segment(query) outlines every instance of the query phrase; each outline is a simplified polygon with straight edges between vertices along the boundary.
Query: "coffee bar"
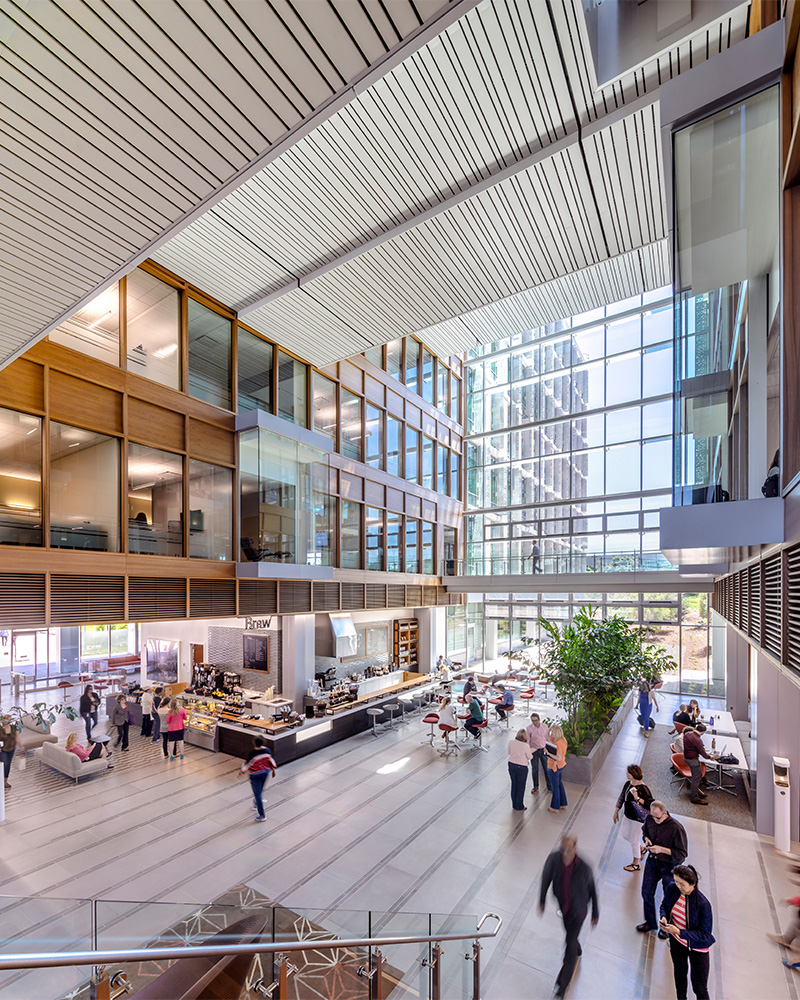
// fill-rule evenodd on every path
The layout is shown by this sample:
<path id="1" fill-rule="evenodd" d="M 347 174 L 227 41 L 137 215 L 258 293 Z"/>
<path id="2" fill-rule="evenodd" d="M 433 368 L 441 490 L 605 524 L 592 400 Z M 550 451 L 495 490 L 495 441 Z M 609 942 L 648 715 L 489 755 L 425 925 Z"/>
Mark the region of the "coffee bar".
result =
<path id="1" fill-rule="evenodd" d="M 170 691 L 179 696 L 188 713 L 186 740 L 192 746 L 243 758 L 251 751 L 254 737 L 259 735 L 280 765 L 373 727 L 368 710 L 390 706 L 410 706 L 412 693 L 430 686 L 429 663 L 419 670 L 419 624 L 416 616 L 383 617 L 334 613 L 176 623 L 170 639 L 166 623 L 143 627 L 154 636 L 145 635 L 141 685 L 132 686 L 128 696 L 139 722 L 141 689 L 171 679 Z M 381 723 L 400 713 L 393 707 L 380 718 Z"/>

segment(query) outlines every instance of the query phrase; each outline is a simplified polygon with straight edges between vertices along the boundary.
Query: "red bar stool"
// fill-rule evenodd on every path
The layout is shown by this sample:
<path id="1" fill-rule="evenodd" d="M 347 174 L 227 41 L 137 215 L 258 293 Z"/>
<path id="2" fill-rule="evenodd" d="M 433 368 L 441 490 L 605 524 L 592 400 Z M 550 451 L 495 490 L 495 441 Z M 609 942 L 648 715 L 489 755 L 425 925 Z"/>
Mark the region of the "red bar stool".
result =
<path id="1" fill-rule="evenodd" d="M 471 738 L 469 732 L 466 728 L 466 725 L 462 725 L 461 730 L 463 734 L 461 738 L 462 742 L 470 738 Z M 468 713 L 460 715 L 456 715 L 458 720 L 464 723 L 471 718 L 471 713 Z"/>
<path id="2" fill-rule="evenodd" d="M 440 723 L 438 727 L 444 738 L 444 745 L 438 749 L 439 755 L 446 756 L 459 753 L 460 749 L 456 741 L 450 739 L 450 734 L 456 732 L 455 727 Z"/>
<path id="3" fill-rule="evenodd" d="M 420 745 L 429 744 L 432 748 L 434 745 L 435 732 L 434 727 L 439 723 L 439 715 L 435 712 L 431 712 L 423 717 L 423 724 L 430 725 L 430 738 L 422 741 Z"/>
<path id="4" fill-rule="evenodd" d="M 488 724 L 486 720 L 476 724 L 475 728 L 477 732 L 477 738 L 473 739 L 470 744 L 471 748 L 477 751 L 488 752 L 489 748 L 483 745 L 483 736 L 484 732 L 487 728 Z"/>

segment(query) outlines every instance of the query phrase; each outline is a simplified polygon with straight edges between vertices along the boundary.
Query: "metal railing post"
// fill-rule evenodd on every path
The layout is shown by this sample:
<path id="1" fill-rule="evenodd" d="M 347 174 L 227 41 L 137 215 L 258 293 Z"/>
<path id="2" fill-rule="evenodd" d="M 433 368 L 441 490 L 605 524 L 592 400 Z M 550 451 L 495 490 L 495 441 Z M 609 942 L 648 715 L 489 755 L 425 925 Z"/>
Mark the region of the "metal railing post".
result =
<path id="1" fill-rule="evenodd" d="M 481 992 L 481 946 L 479 940 L 474 940 L 472 954 L 467 953 L 464 959 L 473 961 L 473 981 L 472 1000 L 480 1000 Z"/>

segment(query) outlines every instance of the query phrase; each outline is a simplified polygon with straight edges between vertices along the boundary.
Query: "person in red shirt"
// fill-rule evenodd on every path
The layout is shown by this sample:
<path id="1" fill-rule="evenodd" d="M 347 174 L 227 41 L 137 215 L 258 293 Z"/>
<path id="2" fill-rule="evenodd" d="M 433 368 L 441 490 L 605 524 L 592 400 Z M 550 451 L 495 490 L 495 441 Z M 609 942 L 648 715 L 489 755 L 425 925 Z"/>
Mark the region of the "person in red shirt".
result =
<path id="1" fill-rule="evenodd" d="M 274 774 L 277 767 L 275 760 L 266 748 L 264 739 L 260 737 L 254 737 L 253 746 L 241 768 L 241 773 L 249 776 L 254 803 L 254 808 L 257 812 L 256 821 L 261 822 L 266 822 L 263 798 L 263 791 L 264 785 L 270 774 Z"/>
<path id="2" fill-rule="evenodd" d="M 690 797 L 692 804 L 707 805 L 706 794 L 700 787 L 703 780 L 700 757 L 710 760 L 716 760 L 719 754 L 710 754 L 706 751 L 700 735 L 706 731 L 706 727 L 702 724 L 698 724 L 693 728 L 685 728 L 683 735 L 684 758 L 691 772 L 691 786 Z"/>

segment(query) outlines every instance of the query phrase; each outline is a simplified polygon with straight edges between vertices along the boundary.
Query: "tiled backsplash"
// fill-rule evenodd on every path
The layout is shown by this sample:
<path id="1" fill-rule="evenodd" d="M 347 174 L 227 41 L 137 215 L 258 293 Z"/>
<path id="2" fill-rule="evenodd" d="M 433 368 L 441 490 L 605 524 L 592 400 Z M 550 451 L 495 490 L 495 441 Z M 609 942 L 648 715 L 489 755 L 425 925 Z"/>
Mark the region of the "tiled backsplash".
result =
<path id="1" fill-rule="evenodd" d="M 244 671 L 243 666 L 243 637 L 246 629 L 218 626 L 208 626 L 208 661 L 218 669 L 239 673 L 242 677 L 241 685 L 246 689 L 257 691 L 265 691 L 269 686 L 274 686 L 276 691 L 282 691 L 282 651 L 281 632 L 277 630 L 266 630 L 250 631 L 246 634 L 268 635 L 269 639 L 268 643 L 269 671 Z"/>

